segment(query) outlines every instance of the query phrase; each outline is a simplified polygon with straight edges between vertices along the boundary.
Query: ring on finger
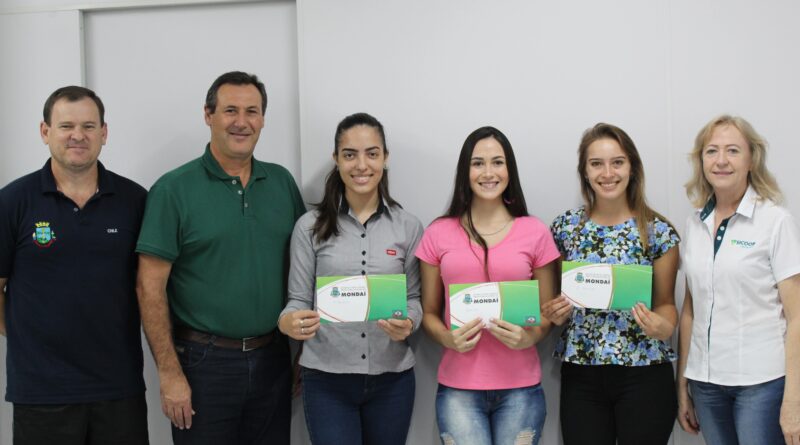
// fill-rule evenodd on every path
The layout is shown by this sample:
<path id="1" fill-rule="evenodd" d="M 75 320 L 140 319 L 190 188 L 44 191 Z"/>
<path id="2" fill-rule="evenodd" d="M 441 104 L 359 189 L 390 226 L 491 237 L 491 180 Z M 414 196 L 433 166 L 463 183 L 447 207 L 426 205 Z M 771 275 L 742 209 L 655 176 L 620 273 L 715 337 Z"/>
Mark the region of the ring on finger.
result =
<path id="1" fill-rule="evenodd" d="M 304 327 L 301 327 L 301 334 L 304 335 L 305 335 Z"/>
<path id="2" fill-rule="evenodd" d="M 304 320 L 302 317 L 300 320 L 300 323 L 301 329 L 304 325 Z"/>

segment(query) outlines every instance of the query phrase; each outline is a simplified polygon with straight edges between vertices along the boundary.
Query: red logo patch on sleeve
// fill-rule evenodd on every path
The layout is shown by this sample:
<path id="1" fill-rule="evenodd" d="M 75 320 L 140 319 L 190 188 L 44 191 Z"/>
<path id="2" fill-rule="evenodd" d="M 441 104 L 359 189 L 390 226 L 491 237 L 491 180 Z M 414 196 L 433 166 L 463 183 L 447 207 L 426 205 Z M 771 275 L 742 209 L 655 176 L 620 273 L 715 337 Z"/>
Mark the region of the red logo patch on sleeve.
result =
<path id="1" fill-rule="evenodd" d="M 386 249 L 386 251 L 387 255 L 394 256 L 396 256 L 396 250 L 392 249 Z"/>

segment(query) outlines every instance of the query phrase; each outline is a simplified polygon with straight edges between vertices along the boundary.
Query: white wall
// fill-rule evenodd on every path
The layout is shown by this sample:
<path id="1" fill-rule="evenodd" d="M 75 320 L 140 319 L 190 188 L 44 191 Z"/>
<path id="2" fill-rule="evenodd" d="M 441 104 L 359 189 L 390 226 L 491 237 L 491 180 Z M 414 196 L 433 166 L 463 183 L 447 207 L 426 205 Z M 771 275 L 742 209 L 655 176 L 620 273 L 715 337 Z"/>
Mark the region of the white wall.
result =
<path id="1" fill-rule="evenodd" d="M 110 137 L 102 158 L 108 166 L 149 186 L 159 174 L 195 156 L 208 135 L 201 118 L 202 97 L 215 74 L 238 67 L 256 72 L 266 79 L 270 98 L 266 129 L 255 155 L 287 165 L 302 186 L 307 201 L 319 200 L 323 174 L 329 169 L 334 127 L 344 115 L 365 110 L 382 120 L 387 130 L 392 194 L 426 224 L 442 212 L 450 196 L 456 156 L 468 132 L 488 123 L 504 131 L 514 145 L 530 210 L 545 221 L 580 202 L 575 170 L 577 143 L 583 130 L 600 120 L 620 125 L 634 138 L 644 159 L 650 203 L 682 229 L 690 208 L 681 187 L 690 172 L 685 158 L 697 130 L 714 115 L 725 112 L 745 115 L 773 144 L 769 164 L 784 189 L 791 211 L 800 215 L 797 193 L 800 178 L 792 171 L 798 156 L 793 149 L 794 108 L 800 97 L 800 65 L 795 48 L 800 32 L 794 24 L 800 5 L 790 0 L 724 2 L 720 0 L 643 2 L 637 0 L 552 2 L 466 0 L 458 2 L 411 0 L 298 0 L 297 8 L 282 1 L 255 5 L 180 6 L 183 0 L 164 0 L 170 7 L 151 9 L 119 9 L 136 1 L 100 0 L 88 4 L 84 31 L 78 11 L 46 12 L 79 7 L 69 0 L 5 0 L 0 9 L 0 94 L 7 106 L 0 109 L 0 130 L 7 138 L 0 164 L 0 185 L 42 165 L 47 154 L 36 133 L 41 106 L 48 93 L 60 85 L 80 82 L 85 68 L 87 85 L 96 89 L 107 103 Z M 409 444 L 437 443 L 433 402 L 439 350 L 422 334 L 413 339 L 417 357 L 417 399 Z M 540 344 L 549 414 L 542 444 L 558 444 L 558 365 L 550 358 L 554 337 Z M 154 444 L 168 442 L 167 425 L 159 410 L 157 381 L 150 361 L 146 369 Z M 8 403 L 0 406 L 0 445 L 10 444 Z M 295 406 L 294 443 L 306 443 L 300 405 Z M 673 437 L 674 444 L 699 444 L 703 441 L 679 431 Z M 35 14 L 1 14 L 26 7 L 43 11 Z"/>
<path id="2" fill-rule="evenodd" d="M 255 73 L 265 82 L 268 99 L 265 124 L 255 156 L 261 160 L 279 163 L 299 177 L 299 130 L 296 9 L 293 0 L 272 2 L 98 11 L 87 13 L 85 18 L 87 85 L 96 90 L 107 104 L 109 136 L 103 159 L 120 173 L 126 175 L 148 187 L 169 168 L 178 166 L 200 155 L 209 139 L 209 130 L 202 117 L 206 92 L 215 78 L 224 72 L 238 70 Z M 235 32 L 228 29 L 235 22 Z"/>
<path id="3" fill-rule="evenodd" d="M 81 53 L 81 14 L 75 11 L 30 14 L 0 15 L 0 58 L 2 65 L 0 72 L 0 97 L 4 103 L 0 110 L 0 123 L 5 139 L 0 166 L 0 183 L 4 184 L 14 178 L 42 166 L 49 155 L 48 147 L 41 140 L 38 129 L 42 118 L 42 109 L 44 102 L 53 90 L 66 84 L 78 84 L 82 82 L 83 67 Z M 58 39 L 48 39 L 43 36 L 58 36 Z"/>
<path id="4" fill-rule="evenodd" d="M 677 153 L 688 151 L 701 124 L 717 113 L 728 112 L 745 116 L 770 143 L 771 149 L 768 164 L 783 190 L 790 210 L 800 216 L 800 177 L 795 172 L 794 164 L 798 159 L 795 130 L 798 116 L 796 109 L 800 94 L 800 62 L 795 46 L 800 39 L 800 29 L 793 24 L 800 13 L 800 3 L 784 0 L 763 2 L 749 1 L 730 2 L 719 0 L 700 2 L 681 0 L 670 2 L 670 92 L 671 112 L 670 151 Z M 683 196 L 672 187 L 669 194 L 670 211 L 682 216 L 677 222 L 683 227 L 683 212 L 676 213 L 686 206 Z M 677 156 L 672 156 L 679 167 L 688 165 Z M 676 179 L 679 185 L 685 176 Z"/>
<path id="5" fill-rule="evenodd" d="M 159 7 L 165 6 L 209 4 L 232 4 L 250 2 L 262 2 L 270 0 L 89 0 L 85 1 L 75 0 L 4 0 L 0 5 L 0 14 L 63 11 L 81 11 Z"/>

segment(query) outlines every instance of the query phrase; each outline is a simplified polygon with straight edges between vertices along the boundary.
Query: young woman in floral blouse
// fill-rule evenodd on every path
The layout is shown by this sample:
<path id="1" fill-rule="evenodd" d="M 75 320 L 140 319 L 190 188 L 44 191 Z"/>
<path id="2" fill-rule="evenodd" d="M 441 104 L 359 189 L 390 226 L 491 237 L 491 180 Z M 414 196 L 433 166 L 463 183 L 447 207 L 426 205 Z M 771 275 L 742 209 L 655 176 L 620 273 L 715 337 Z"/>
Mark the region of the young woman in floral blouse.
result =
<path id="1" fill-rule="evenodd" d="M 600 123 L 585 131 L 580 145 L 578 169 L 585 205 L 558 216 L 550 227 L 563 260 L 613 264 L 653 265 L 652 311 L 640 303 L 630 311 L 577 308 L 563 295 L 543 305 L 543 315 L 558 325 L 567 324 L 555 349 L 555 356 L 563 361 L 561 372 L 561 425 L 564 444 L 667 444 L 673 428 L 677 406 L 672 364 L 675 354 L 668 342 L 676 325 L 677 315 L 673 294 L 679 256 L 677 232 L 665 218 L 647 206 L 644 194 L 644 174 L 641 160 L 633 142 L 623 130 L 612 125 Z"/>

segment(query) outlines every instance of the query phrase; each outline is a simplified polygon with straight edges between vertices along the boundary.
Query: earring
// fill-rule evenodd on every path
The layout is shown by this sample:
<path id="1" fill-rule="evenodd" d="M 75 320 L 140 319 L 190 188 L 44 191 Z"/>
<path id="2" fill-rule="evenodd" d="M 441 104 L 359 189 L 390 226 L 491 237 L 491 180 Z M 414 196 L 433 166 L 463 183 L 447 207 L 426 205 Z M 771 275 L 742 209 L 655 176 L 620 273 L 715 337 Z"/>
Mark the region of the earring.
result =
<path id="1" fill-rule="evenodd" d="M 388 170 L 388 164 L 384 164 L 383 168 L 384 170 Z"/>

